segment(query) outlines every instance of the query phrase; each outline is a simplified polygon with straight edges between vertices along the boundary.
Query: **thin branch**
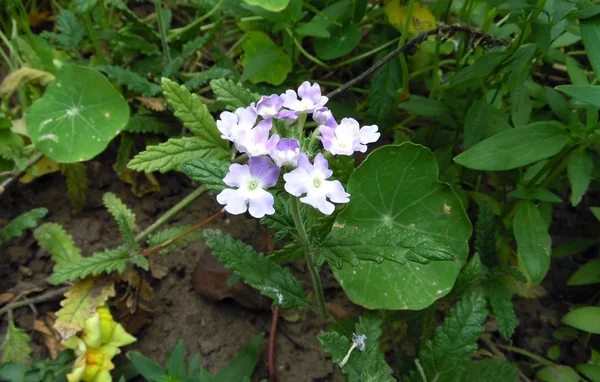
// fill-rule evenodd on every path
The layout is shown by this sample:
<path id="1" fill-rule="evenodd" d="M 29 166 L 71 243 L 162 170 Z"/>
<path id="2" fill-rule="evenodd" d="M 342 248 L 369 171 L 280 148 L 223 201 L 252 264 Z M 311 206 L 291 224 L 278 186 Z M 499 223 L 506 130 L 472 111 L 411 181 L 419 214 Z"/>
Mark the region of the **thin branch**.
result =
<path id="1" fill-rule="evenodd" d="M 12 176 L 4 180 L 0 185 L 0 195 L 5 192 L 8 186 L 14 181 L 23 175 L 27 169 L 28 169 L 39 161 L 43 156 L 43 154 L 39 153 L 38 153 L 34 155 L 29 160 L 25 168 L 17 172 Z"/>
<path id="2" fill-rule="evenodd" d="M 470 38 L 473 46 L 481 46 L 485 48 L 508 45 L 508 41 L 504 40 L 497 40 L 486 34 L 465 25 L 453 25 L 449 26 L 441 26 L 432 30 L 421 33 L 384 57 L 358 76 L 353 79 L 342 86 L 334 90 L 326 95 L 329 99 L 362 81 L 395 57 L 425 41 L 429 36 L 438 35 L 445 39 L 457 33 L 462 32 L 466 33 Z"/>
<path id="3" fill-rule="evenodd" d="M 60 296 L 64 295 L 68 288 L 67 286 L 55 289 L 34 297 L 18 301 L 14 301 L 8 304 L 0 310 L 0 316 L 7 312 L 20 307 L 26 306 L 48 301 L 55 299 Z"/>
<path id="4" fill-rule="evenodd" d="M 275 348 L 277 333 L 277 329 L 279 314 L 279 306 L 274 306 L 272 313 L 272 321 L 269 335 L 268 348 L 268 365 L 270 381 L 273 382 L 278 382 L 277 370 L 276 363 Z"/>

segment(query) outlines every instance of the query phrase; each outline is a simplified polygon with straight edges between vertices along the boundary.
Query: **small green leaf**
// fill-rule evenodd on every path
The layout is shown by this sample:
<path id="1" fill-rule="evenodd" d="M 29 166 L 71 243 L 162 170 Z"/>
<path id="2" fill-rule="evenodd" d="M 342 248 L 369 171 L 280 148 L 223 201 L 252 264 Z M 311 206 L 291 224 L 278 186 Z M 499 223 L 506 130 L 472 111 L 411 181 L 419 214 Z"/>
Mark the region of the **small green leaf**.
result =
<path id="1" fill-rule="evenodd" d="M 294 222 L 291 201 L 293 197 L 286 192 L 276 193 L 274 207 L 276 213 L 272 215 L 265 215 L 260 222 L 264 225 L 274 230 L 275 230 L 274 237 L 275 241 L 279 241 L 290 235 L 296 235 L 296 227 Z M 306 204 L 300 202 L 300 215 L 304 222 L 307 219 L 308 209 Z"/>
<path id="2" fill-rule="evenodd" d="M 50 253 L 52 259 L 56 264 L 55 270 L 67 264 L 70 264 L 78 261 L 82 258 L 81 255 L 80 249 L 75 245 L 71 236 L 65 232 L 61 225 L 54 223 L 45 223 L 35 230 L 34 235 L 40 246 Z"/>
<path id="3" fill-rule="evenodd" d="M 150 248 L 160 245 L 190 230 L 194 226 L 190 225 L 186 225 L 182 226 L 168 228 L 149 235 L 147 242 Z M 199 229 L 189 234 L 163 248 L 159 253 L 166 253 L 174 249 L 183 247 L 193 242 L 202 240 L 202 233 Z"/>
<path id="4" fill-rule="evenodd" d="M 75 0 L 75 11 L 80 14 L 86 13 L 87 12 L 95 6 L 97 2 L 97 0 Z"/>
<path id="5" fill-rule="evenodd" d="M 248 107 L 253 102 L 258 101 L 260 96 L 243 87 L 240 83 L 225 79 L 211 80 L 210 85 L 218 100 L 226 104 L 230 110 L 234 110 L 240 107 Z"/>
<path id="6" fill-rule="evenodd" d="M 15 218 L 11 221 L 5 226 L 0 229 L 0 241 L 7 241 L 22 235 L 24 230 L 30 229 L 36 227 L 39 221 L 48 213 L 48 209 L 41 207 L 43 208 L 37 208 L 27 212 L 23 213 Z"/>
<path id="7" fill-rule="evenodd" d="M 183 340 L 179 340 L 173 352 L 169 354 L 167 362 L 167 368 L 170 379 L 171 378 L 179 379 L 184 377 L 186 371 L 185 362 L 185 358 Z"/>
<path id="8" fill-rule="evenodd" d="M 571 118 L 571 113 L 569 109 L 568 104 L 562 95 L 551 87 L 544 87 L 546 97 L 549 105 L 556 116 L 564 123 L 568 123 Z"/>
<path id="9" fill-rule="evenodd" d="M 182 164 L 179 169 L 194 181 L 204 185 L 209 190 L 220 192 L 227 187 L 223 181 L 230 167 L 230 163 L 223 161 L 212 159 L 196 158 Z"/>
<path id="10" fill-rule="evenodd" d="M 586 332 L 594 334 L 600 334 L 600 307 L 594 306 L 588 306 L 586 307 L 577 308 L 572 310 L 563 317 L 562 322 L 565 324 Z"/>
<path id="11" fill-rule="evenodd" d="M 454 75 L 451 79 L 449 85 L 454 87 L 468 83 L 473 80 L 483 78 L 492 72 L 506 57 L 506 53 L 500 52 L 489 52 L 479 58 L 472 64 L 463 68 Z"/>
<path id="12" fill-rule="evenodd" d="M 450 110 L 447 105 L 440 101 L 436 100 L 429 99 L 421 96 L 412 95 L 409 101 L 404 102 L 399 105 L 400 108 L 421 116 L 432 117 L 439 117 L 451 114 L 450 113 Z"/>
<path id="13" fill-rule="evenodd" d="M 348 359 L 347 363 L 341 368 L 342 372 L 346 375 L 348 381 L 353 382 L 370 381 L 387 382 L 396 381 L 391 375 L 392 369 L 385 361 L 384 355 L 380 350 L 378 340 L 382 332 L 380 328 L 382 321 L 374 312 L 367 311 L 360 317 L 353 334 L 359 336 L 365 336 L 364 343 L 365 349 L 355 348 Z M 333 331 L 323 332 L 318 335 L 318 339 L 327 353 L 331 356 L 334 363 L 339 364 L 344 358 L 352 346 L 354 339 L 346 334 L 331 330 Z"/>
<path id="14" fill-rule="evenodd" d="M 127 353 L 128 358 L 129 358 L 139 373 L 150 382 L 165 382 L 170 380 L 169 376 L 157 363 L 138 352 L 131 351 Z"/>
<path id="15" fill-rule="evenodd" d="M 250 378 L 259 360 L 260 355 L 264 338 L 263 332 L 256 335 L 247 343 L 244 346 L 214 377 L 214 381 L 250 381 Z"/>
<path id="16" fill-rule="evenodd" d="M 185 87 L 191 91 L 196 89 L 205 84 L 211 80 L 222 78 L 232 73 L 230 69 L 216 67 L 212 67 L 204 71 L 200 72 L 184 83 Z"/>
<path id="17" fill-rule="evenodd" d="M 292 68 L 292 62 L 288 55 L 278 46 L 273 42 L 269 36 L 261 32 L 255 31 L 251 31 L 245 33 L 242 45 L 244 52 L 244 57 L 241 62 L 245 70 L 240 79 L 242 82 L 248 79 L 253 83 L 266 82 L 273 85 L 280 85 L 287 77 Z"/>
<path id="18" fill-rule="evenodd" d="M 82 213 L 87 197 L 87 193 L 89 185 L 88 181 L 86 164 L 80 163 L 72 163 L 70 164 L 63 164 L 61 167 L 61 173 L 65 176 L 67 185 L 68 194 L 72 210 L 74 214 Z"/>
<path id="19" fill-rule="evenodd" d="M 469 149 L 478 143 L 488 138 L 497 134 L 512 129 L 508 121 L 507 114 L 502 112 L 492 105 L 479 101 L 475 101 L 469 109 L 466 116 L 464 126 L 464 150 Z"/>
<path id="20" fill-rule="evenodd" d="M 400 61 L 396 58 L 391 60 L 382 67 L 373 73 L 371 81 L 371 86 L 368 98 L 368 112 L 379 126 L 386 126 L 393 122 L 397 104 L 397 91 L 401 88 L 402 84 Z M 374 56 L 377 62 L 392 50 L 385 50 Z"/>
<path id="21" fill-rule="evenodd" d="M 337 224 L 323 242 L 318 253 L 334 266 L 341 269 L 343 261 L 356 267 L 361 261 L 375 261 L 381 264 L 385 260 L 394 262 L 404 265 L 408 261 L 420 264 L 426 264 L 432 261 L 449 261 L 455 259 L 447 245 L 439 244 L 436 239 L 415 230 L 383 227 L 370 227 L 364 228 Z"/>
<path id="22" fill-rule="evenodd" d="M 475 248 L 480 257 L 483 264 L 489 267 L 492 267 L 498 265 L 498 258 L 496 244 L 496 225 L 495 216 L 491 207 L 486 203 L 482 203 L 479 208 L 476 227 Z"/>
<path id="23" fill-rule="evenodd" d="M 107 147 L 109 143 L 126 125 L 129 118 L 129 106 L 122 96 L 102 74 L 88 67 L 66 64 L 57 72 L 55 81 L 50 84 L 41 98 L 28 108 L 25 114 L 27 129 L 36 148 L 52 159 L 60 163 L 68 163 L 79 162 L 93 158 Z"/>
<path id="24" fill-rule="evenodd" d="M 139 249 L 139 245 L 135 239 L 136 224 L 135 219 L 135 214 L 114 194 L 109 192 L 104 194 L 103 201 L 106 208 L 115 219 L 125 242 L 126 247 L 130 253 L 132 255 L 137 253 Z"/>
<path id="25" fill-rule="evenodd" d="M 67 49 L 74 49 L 79 47 L 85 37 L 86 29 L 75 14 L 65 9 L 61 9 L 56 20 L 56 31 L 59 33 L 44 31 L 41 36 Z"/>
<path id="26" fill-rule="evenodd" d="M 161 89 L 157 84 L 151 82 L 139 74 L 125 68 L 118 66 L 102 66 L 98 68 L 107 74 L 110 79 L 115 81 L 121 85 L 126 86 L 130 91 L 138 93 L 142 96 L 146 97 L 150 97 L 160 93 Z"/>
<path id="27" fill-rule="evenodd" d="M 488 279 L 483 285 L 484 289 L 489 300 L 492 312 L 496 319 L 499 331 L 505 339 L 510 340 L 514 332 L 517 325 L 517 318 L 508 288 L 498 280 L 494 279 Z"/>
<path id="28" fill-rule="evenodd" d="M 562 85 L 554 88 L 568 95 L 573 98 L 586 103 L 595 107 L 600 108 L 600 85 Z"/>
<path id="29" fill-rule="evenodd" d="M 254 6 L 258 6 L 268 11 L 275 12 L 280 12 L 284 10 L 289 5 L 290 0 L 243 0 L 248 4 Z"/>
<path id="30" fill-rule="evenodd" d="M 593 17 L 595 18 L 580 19 L 580 31 L 587 56 L 597 78 L 600 78 L 600 19 Z"/>
<path id="31" fill-rule="evenodd" d="M 456 162 L 465 167 L 478 170 L 493 171 L 507 170 L 524 166 L 552 156 L 560 152 L 570 139 L 563 125 L 557 122 L 538 122 L 529 125 L 508 130 L 495 135 L 481 142 L 454 158 Z"/>
<path id="32" fill-rule="evenodd" d="M 451 295 L 455 297 L 461 297 L 465 294 L 473 289 L 481 280 L 485 269 L 481 262 L 477 252 L 468 262 L 462 269 L 460 273 L 452 290 Z"/>
<path id="33" fill-rule="evenodd" d="M 177 168 L 183 163 L 196 158 L 201 158 L 208 157 L 218 159 L 223 159 L 227 157 L 221 148 L 217 148 L 212 144 L 206 142 L 199 137 L 184 137 L 182 138 L 172 138 L 158 145 L 147 146 L 146 151 L 141 152 L 132 159 L 127 166 L 132 170 L 148 172 L 157 171 L 163 173 Z"/>
<path id="34" fill-rule="evenodd" d="M 479 337 L 484 331 L 483 323 L 488 315 L 485 300 L 479 291 L 475 290 L 461 299 L 452 309 L 442 325 L 438 326 L 432 339 L 426 342 L 419 354 L 420 363 L 427 380 L 449 381 L 456 380 L 468 364 L 469 355 L 478 348 L 477 343 Z M 413 369 L 411 380 L 418 380 Z"/>
<path id="35" fill-rule="evenodd" d="M 31 338 L 24 330 L 17 327 L 12 320 L 10 320 L 7 329 L 6 334 L 1 347 L 2 352 L 1 363 L 3 364 L 11 362 L 22 364 L 28 363 L 31 355 L 31 345 L 30 347 Z"/>
<path id="36" fill-rule="evenodd" d="M 544 278 L 550 266 L 551 238 L 547 230 L 546 224 L 543 219 L 537 207 L 531 201 L 525 201 L 517 209 L 513 222 L 513 229 L 519 253 L 519 259 L 523 264 L 529 275 L 530 281 L 534 284 L 540 283 Z"/>
<path id="37" fill-rule="evenodd" d="M 580 285 L 586 285 L 591 284 L 600 283 L 600 258 L 597 258 L 590 261 L 583 265 L 571 276 L 567 282 L 567 285 L 573 286 Z"/>
<path id="38" fill-rule="evenodd" d="M 581 379 L 577 373 L 573 368 L 566 366 L 558 365 L 553 366 L 549 366 L 542 369 L 537 372 L 536 375 L 541 381 L 548 382 L 580 382 Z"/>
<path id="39" fill-rule="evenodd" d="M 207 106 L 199 99 L 197 95 L 191 93 L 182 84 L 181 86 L 166 78 L 162 78 L 163 93 L 168 103 L 173 107 L 175 114 L 191 132 L 201 139 L 203 144 L 208 147 L 212 147 L 211 151 L 207 152 L 205 156 L 216 159 L 223 159 L 227 157 L 229 153 L 229 145 L 227 141 L 221 138 L 221 135 L 217 128 L 216 123 L 208 110 Z"/>
<path id="40" fill-rule="evenodd" d="M 580 203 L 583 196 L 587 190 L 592 178 L 593 164 L 591 154 L 584 148 L 580 148 L 570 154 L 567 160 L 567 173 L 571 186 L 571 205 L 576 206 Z"/>
<path id="41" fill-rule="evenodd" d="M 60 284 L 68 281 L 72 281 L 80 278 L 84 278 L 90 275 L 97 275 L 101 273 L 114 273 L 112 272 L 122 273 L 125 269 L 127 264 L 130 259 L 128 251 L 122 248 L 112 250 L 106 250 L 103 252 L 96 253 L 89 257 L 86 257 L 76 262 L 65 264 L 55 270 L 48 280 L 51 284 Z"/>
<path id="42" fill-rule="evenodd" d="M 598 243 L 598 240 L 582 237 L 575 237 L 558 247 L 552 251 L 552 258 L 558 258 L 567 257 L 581 253 L 585 251 L 593 246 Z"/>
<path id="43" fill-rule="evenodd" d="M 600 381 L 600 365 L 596 364 L 580 364 L 576 366 L 576 370 L 580 373 L 586 377 L 591 381 Z"/>
<path id="44" fill-rule="evenodd" d="M 318 57 L 324 60 L 330 60 L 342 57 L 350 53 L 355 49 L 362 39 L 362 35 L 357 24 L 351 24 L 344 26 L 334 26 L 329 29 L 331 36 L 328 38 L 318 38 L 314 39 L 314 48 Z"/>
<path id="45" fill-rule="evenodd" d="M 280 305 L 284 310 L 299 306 L 308 305 L 304 298 L 302 285 L 287 268 L 282 268 L 240 241 L 219 231 L 211 230 L 204 230 L 204 236 L 206 244 L 212 252 L 227 268 L 232 270 L 237 275 L 243 278 L 246 283 L 257 289 L 264 295 L 274 300 L 275 304 Z"/>
<path id="46" fill-rule="evenodd" d="M 565 61 L 567 69 L 567 72 L 570 78 L 573 85 L 588 85 L 589 83 L 586 72 L 582 69 L 578 61 L 574 58 L 569 56 L 565 56 Z M 560 90 L 557 86 L 555 89 Z"/>

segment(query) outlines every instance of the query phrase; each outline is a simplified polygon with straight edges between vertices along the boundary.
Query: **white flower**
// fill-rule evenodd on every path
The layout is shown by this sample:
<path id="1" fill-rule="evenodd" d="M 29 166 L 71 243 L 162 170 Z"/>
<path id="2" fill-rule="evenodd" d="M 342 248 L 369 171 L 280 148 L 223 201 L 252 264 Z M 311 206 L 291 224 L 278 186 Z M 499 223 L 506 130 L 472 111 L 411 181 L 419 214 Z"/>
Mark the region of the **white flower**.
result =
<path id="1" fill-rule="evenodd" d="M 351 118 L 344 118 L 337 127 L 333 127 L 325 125 L 318 126 L 321 134 L 320 140 L 321 140 L 325 149 L 335 155 L 352 155 L 355 151 L 366 152 L 367 148 L 366 144 L 374 142 L 378 140 L 380 136 L 377 125 L 360 127 L 358 122 Z"/>
<path id="2" fill-rule="evenodd" d="M 240 135 L 247 133 L 254 127 L 257 117 L 255 110 L 251 107 L 244 108 L 240 107 L 233 113 L 227 111 L 220 113 L 220 119 L 216 121 L 217 127 L 221 134 L 221 138 L 226 139 L 235 143 L 239 140 Z"/>
<path id="3" fill-rule="evenodd" d="M 217 195 L 217 200 L 221 205 L 225 205 L 225 210 L 230 213 L 235 215 L 244 213 L 248 210 L 251 215 L 256 218 L 261 218 L 266 215 L 274 214 L 275 211 L 273 207 L 274 201 L 273 195 L 264 190 L 275 185 L 279 176 L 279 168 L 271 163 L 269 157 L 250 157 L 248 165 L 233 164 L 229 167 L 229 171 L 223 180 L 226 185 L 233 187 L 237 187 L 237 189 L 225 189 Z"/>
<path id="4" fill-rule="evenodd" d="M 239 152 L 246 153 L 250 156 L 258 156 L 269 155 L 275 148 L 280 139 L 278 134 L 274 134 L 269 136 L 272 125 L 272 120 L 263 120 L 254 128 L 248 131 L 240 132 L 236 140 L 236 146 Z"/>
<path id="5" fill-rule="evenodd" d="M 301 112 L 310 113 L 322 109 L 327 102 L 329 98 L 322 96 L 320 86 L 316 83 L 311 85 L 307 80 L 300 85 L 297 93 L 293 90 L 288 90 L 279 97 L 283 100 L 283 106 L 290 110 L 283 110 L 277 115 L 281 118 L 288 118 L 295 119 Z"/>
<path id="6" fill-rule="evenodd" d="M 297 165 L 300 152 L 300 146 L 298 140 L 294 139 L 280 139 L 275 148 L 271 153 L 270 156 L 279 167 L 289 164 L 293 166 Z"/>
<path id="7" fill-rule="evenodd" d="M 339 203 L 348 203 L 350 195 L 344 191 L 342 184 L 338 181 L 330 181 L 326 180 L 334 173 L 328 168 L 328 163 L 321 153 L 317 154 L 312 165 L 305 153 L 301 153 L 298 162 L 298 166 L 292 171 L 283 176 L 285 182 L 284 187 L 287 192 L 295 196 L 307 195 L 299 200 L 310 205 L 327 215 L 331 215 L 336 208 L 332 202 Z"/>

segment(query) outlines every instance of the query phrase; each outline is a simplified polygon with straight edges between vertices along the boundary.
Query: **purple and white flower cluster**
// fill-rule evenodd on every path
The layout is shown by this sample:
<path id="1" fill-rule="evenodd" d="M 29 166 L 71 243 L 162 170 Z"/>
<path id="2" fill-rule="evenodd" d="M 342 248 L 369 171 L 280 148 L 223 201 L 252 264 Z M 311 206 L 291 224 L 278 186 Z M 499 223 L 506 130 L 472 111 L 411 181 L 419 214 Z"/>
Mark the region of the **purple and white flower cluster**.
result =
<path id="1" fill-rule="evenodd" d="M 377 125 L 360 127 L 358 122 L 351 118 L 343 118 L 339 124 L 329 109 L 325 107 L 329 99 L 322 95 L 320 87 L 317 83 L 311 84 L 305 80 L 296 91 L 290 89 L 280 95 L 262 96 L 258 102 L 231 112 L 222 112 L 217 123 L 222 138 L 231 141 L 239 152 L 247 154 L 249 158 L 248 164 L 232 164 L 223 182 L 230 187 L 217 195 L 217 200 L 229 213 L 240 214 L 248 211 L 254 218 L 261 218 L 266 215 L 274 214 L 274 196 L 265 189 L 276 186 L 281 170 L 288 171 L 283 175 L 285 191 L 296 197 L 301 197 L 300 201 L 310 205 L 327 215 L 332 214 L 335 209 L 334 203 L 348 203 L 350 196 L 338 180 L 328 180 L 333 173 L 322 153 L 317 153 L 312 164 L 306 152 L 301 151 L 305 137 L 304 130 L 287 127 L 293 138 L 282 138 L 276 132 L 276 121 L 287 121 L 286 125 L 305 122 L 303 114 L 311 116 L 318 125 L 312 136 L 321 141 L 324 149 L 334 155 L 352 155 L 355 151 L 366 152 L 368 143 L 376 142 L 380 136 Z"/>

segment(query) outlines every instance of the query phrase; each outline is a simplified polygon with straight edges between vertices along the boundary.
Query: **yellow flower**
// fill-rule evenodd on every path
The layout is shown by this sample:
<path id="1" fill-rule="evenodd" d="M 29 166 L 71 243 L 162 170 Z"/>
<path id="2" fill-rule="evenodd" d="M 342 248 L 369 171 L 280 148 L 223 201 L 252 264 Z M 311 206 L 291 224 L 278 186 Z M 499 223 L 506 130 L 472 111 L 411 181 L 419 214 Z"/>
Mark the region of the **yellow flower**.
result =
<path id="1" fill-rule="evenodd" d="M 409 35 L 414 35 L 436 28 L 436 21 L 435 17 L 429 9 L 429 8 L 418 3 L 413 6 L 412 13 L 411 22 L 408 29 Z M 408 11 L 408 7 L 400 4 L 400 0 L 389 0 L 385 6 L 385 14 L 386 12 L 390 24 L 400 31 L 403 29 L 403 24 L 406 19 Z"/>
<path id="2" fill-rule="evenodd" d="M 98 307 L 95 314 L 85 322 L 83 331 L 80 337 L 74 336 L 64 341 L 62 345 L 74 350 L 77 357 L 73 370 L 67 376 L 68 382 L 111 382 L 110 370 L 114 369 L 114 365 L 111 361 L 113 357 L 120 353 L 120 347 L 130 344 L 136 341 L 135 337 L 126 332 L 124 328 L 114 320 L 108 308 L 104 307 Z"/>

